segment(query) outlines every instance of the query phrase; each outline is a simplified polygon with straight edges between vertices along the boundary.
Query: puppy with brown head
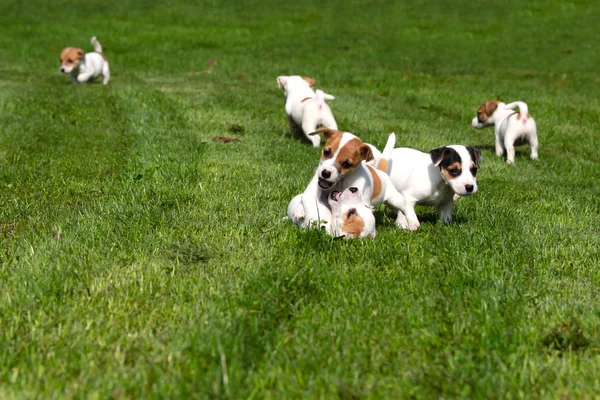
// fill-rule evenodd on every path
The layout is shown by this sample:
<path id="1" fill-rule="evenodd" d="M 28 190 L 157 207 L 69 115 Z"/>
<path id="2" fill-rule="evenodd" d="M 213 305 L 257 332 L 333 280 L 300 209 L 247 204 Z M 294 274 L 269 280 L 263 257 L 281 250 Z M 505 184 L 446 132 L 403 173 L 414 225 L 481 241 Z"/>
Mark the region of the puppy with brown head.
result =
<path id="1" fill-rule="evenodd" d="M 329 198 L 329 202 L 332 212 L 332 220 L 331 222 L 333 235 L 337 237 L 342 237 L 346 239 L 363 238 L 365 237 L 374 238 L 376 234 L 375 219 L 372 208 L 362 202 L 361 195 L 358 188 L 354 187 L 350 187 L 341 192 L 336 190 L 332 191 Z"/>
<path id="2" fill-rule="evenodd" d="M 528 113 L 528 105 L 519 101 L 508 104 L 495 100 L 489 100 L 482 104 L 477 111 L 477 116 L 472 119 L 472 128 L 481 129 L 490 126 L 494 126 L 495 134 L 495 148 L 497 156 L 503 156 L 506 150 L 507 163 L 514 164 L 515 152 L 514 146 L 529 143 L 531 152 L 530 158 L 534 160 L 538 159 L 538 146 L 537 129 L 535 121 Z M 519 112 L 514 111 L 518 108 Z"/>
<path id="3" fill-rule="evenodd" d="M 86 54 L 83 50 L 78 48 L 68 47 L 62 50 L 60 58 L 61 66 L 59 71 L 64 74 L 69 74 L 73 83 L 84 83 L 89 82 L 101 76 L 103 77 L 103 84 L 107 84 L 110 79 L 110 72 L 108 62 L 102 51 L 102 47 L 94 36 L 91 41 L 95 51 Z"/>

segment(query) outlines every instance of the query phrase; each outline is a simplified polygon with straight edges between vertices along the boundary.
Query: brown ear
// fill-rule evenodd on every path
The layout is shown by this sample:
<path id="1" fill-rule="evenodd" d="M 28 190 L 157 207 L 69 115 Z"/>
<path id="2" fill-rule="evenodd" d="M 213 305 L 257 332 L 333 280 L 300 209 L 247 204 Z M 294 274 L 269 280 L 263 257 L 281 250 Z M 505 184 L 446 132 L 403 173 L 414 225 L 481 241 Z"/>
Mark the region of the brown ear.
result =
<path id="1" fill-rule="evenodd" d="M 82 58 L 84 55 L 85 54 L 82 50 L 78 49 L 77 52 L 78 57 Z"/>
<path id="2" fill-rule="evenodd" d="M 315 85 L 316 81 L 315 79 L 306 77 L 302 77 L 302 79 L 309 83 L 310 87 L 313 87 Z"/>
<path id="3" fill-rule="evenodd" d="M 431 150 L 430 153 L 429 151 L 430 157 L 434 165 L 437 166 L 441 163 L 444 157 L 445 153 L 448 149 L 444 146 Z"/>
<path id="4" fill-rule="evenodd" d="M 360 152 L 361 158 L 362 160 L 369 161 L 374 159 L 373 153 L 371 149 L 368 145 L 364 144 L 360 147 Z"/>
<path id="5" fill-rule="evenodd" d="M 496 100 L 490 100 L 492 101 L 487 101 L 485 104 L 485 112 L 487 116 L 491 116 L 494 113 L 498 106 L 498 101 Z"/>
<path id="6" fill-rule="evenodd" d="M 327 128 L 321 128 L 316 131 L 308 134 L 311 135 L 309 136 L 320 134 L 318 133 L 323 133 L 326 140 L 328 140 L 335 134 L 342 134 L 342 132 L 333 129 Z"/>

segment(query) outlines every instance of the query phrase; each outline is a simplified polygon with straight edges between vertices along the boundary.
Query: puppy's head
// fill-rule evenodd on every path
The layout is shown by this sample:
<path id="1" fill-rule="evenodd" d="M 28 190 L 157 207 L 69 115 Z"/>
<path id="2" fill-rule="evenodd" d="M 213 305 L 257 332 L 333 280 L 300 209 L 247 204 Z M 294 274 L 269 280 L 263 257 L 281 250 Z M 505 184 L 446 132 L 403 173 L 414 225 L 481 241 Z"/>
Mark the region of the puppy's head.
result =
<path id="1" fill-rule="evenodd" d="M 84 51 L 78 48 L 69 47 L 64 49 L 61 53 L 60 59 L 61 65 L 60 69 L 59 69 L 61 73 L 68 74 L 73 70 L 79 67 L 82 59 L 85 55 Z"/>
<path id="2" fill-rule="evenodd" d="M 306 87 L 311 88 L 315 85 L 316 82 L 315 79 L 299 76 L 279 76 L 277 79 L 278 87 L 282 89 L 285 97 L 287 97 L 289 93 L 298 88 Z"/>
<path id="3" fill-rule="evenodd" d="M 362 202 L 362 197 L 357 187 L 349 187 L 342 192 L 336 191 L 332 191 L 329 197 L 329 204 L 332 210 L 332 223 L 336 236 L 348 239 L 367 237 L 373 238 L 376 234 L 375 223 L 375 219 L 371 208 L 366 205 Z"/>
<path id="4" fill-rule="evenodd" d="M 497 100 L 489 100 L 482 104 L 479 108 L 477 112 L 477 116 L 473 118 L 472 123 L 472 127 L 479 129 L 489 126 L 494 125 L 494 120 L 493 122 L 492 116 L 498 108 L 501 102 Z"/>
<path id="5" fill-rule="evenodd" d="M 374 158 L 371 148 L 357 137 L 350 133 L 327 128 L 322 128 L 308 135 L 314 135 L 322 133 L 326 140 L 317 171 L 319 187 L 323 190 L 330 190 L 345 176 L 355 170 L 359 166 L 362 161 L 369 161 Z"/>
<path id="6" fill-rule="evenodd" d="M 441 175 L 446 183 L 451 186 L 452 190 L 457 194 L 464 197 L 476 193 L 478 189 L 476 181 L 478 171 L 482 158 L 480 150 L 476 148 L 457 145 L 445 146 L 434 149 L 429 152 L 433 164 L 439 168 Z"/>

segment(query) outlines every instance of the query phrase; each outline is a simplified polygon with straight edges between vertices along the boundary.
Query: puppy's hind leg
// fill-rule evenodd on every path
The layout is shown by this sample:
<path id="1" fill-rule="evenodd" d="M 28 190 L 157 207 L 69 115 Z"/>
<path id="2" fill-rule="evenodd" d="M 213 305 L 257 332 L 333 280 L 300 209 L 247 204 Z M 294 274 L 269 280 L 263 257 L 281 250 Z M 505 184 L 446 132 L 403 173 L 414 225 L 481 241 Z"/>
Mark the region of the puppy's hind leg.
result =
<path id="1" fill-rule="evenodd" d="M 316 134 L 316 135 L 309 136 L 310 133 L 315 132 L 317 128 L 317 124 L 316 121 L 312 120 L 306 120 L 308 121 L 303 121 L 302 126 L 302 130 L 306 138 L 311 142 L 313 147 L 318 147 L 320 146 L 320 142 L 321 140 L 320 135 Z"/>
<path id="2" fill-rule="evenodd" d="M 508 139 L 505 138 L 505 142 L 504 144 L 506 149 L 507 159 L 507 163 L 510 164 L 514 164 L 515 154 L 514 144 L 512 140 Z"/>
<path id="3" fill-rule="evenodd" d="M 105 62 L 102 69 L 103 80 L 103 84 L 105 85 L 108 84 L 108 83 L 110 79 L 110 72 L 108 63 Z"/>
<path id="4" fill-rule="evenodd" d="M 386 205 L 396 211 L 397 211 L 396 225 L 406 230 L 412 231 L 416 230 L 421 226 L 414 210 L 414 204 L 407 204 L 404 197 L 399 193 L 401 192 L 389 193 L 389 190 L 384 201 Z"/>
<path id="5" fill-rule="evenodd" d="M 531 133 L 530 136 L 529 141 L 531 152 L 530 158 L 533 160 L 538 160 L 538 140 L 535 128 Z"/>
<path id="6" fill-rule="evenodd" d="M 321 119 L 321 125 L 326 128 L 337 130 L 338 130 L 338 127 L 336 122 L 333 116 L 323 116 Z"/>

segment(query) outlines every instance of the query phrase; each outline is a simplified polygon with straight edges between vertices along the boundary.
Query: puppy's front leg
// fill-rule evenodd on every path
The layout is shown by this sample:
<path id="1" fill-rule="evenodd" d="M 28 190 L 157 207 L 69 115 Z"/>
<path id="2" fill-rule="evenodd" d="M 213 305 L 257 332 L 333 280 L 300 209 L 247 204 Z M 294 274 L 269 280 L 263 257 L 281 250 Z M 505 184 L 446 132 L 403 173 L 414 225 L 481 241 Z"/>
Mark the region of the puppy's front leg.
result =
<path id="1" fill-rule="evenodd" d="M 445 224 L 450 224 L 452 221 L 452 217 L 454 205 L 453 201 L 450 201 L 446 203 L 439 206 L 440 221 Z"/>
<path id="2" fill-rule="evenodd" d="M 88 81 L 93 75 L 92 73 L 80 73 L 77 77 L 77 81 L 80 83 L 84 83 Z"/>

